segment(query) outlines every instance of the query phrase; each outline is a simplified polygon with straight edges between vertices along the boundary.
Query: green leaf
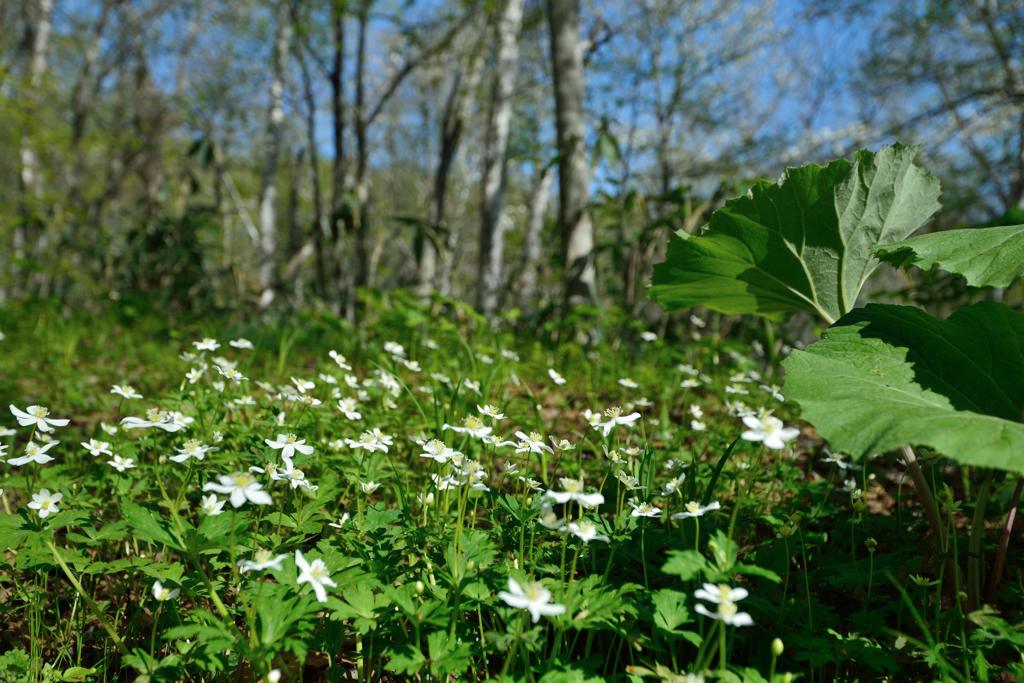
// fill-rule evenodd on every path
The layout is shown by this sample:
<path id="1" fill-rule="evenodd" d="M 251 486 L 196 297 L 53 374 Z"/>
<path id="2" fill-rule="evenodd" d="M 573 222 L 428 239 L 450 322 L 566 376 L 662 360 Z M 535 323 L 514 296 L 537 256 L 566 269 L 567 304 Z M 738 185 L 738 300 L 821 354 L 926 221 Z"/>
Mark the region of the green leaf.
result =
<path id="1" fill-rule="evenodd" d="M 925 270 L 936 266 L 948 272 L 964 276 L 970 286 L 986 286 L 1005 287 L 1024 274 L 1024 225 L 1000 227 L 957 229 L 922 235 L 876 248 L 875 253 L 879 258 L 898 267 L 916 266 Z"/>
<path id="2" fill-rule="evenodd" d="M 942 321 L 909 306 L 871 305 L 845 316 L 816 343 L 786 359 L 786 395 L 799 403 L 805 416 L 833 446 L 858 458 L 891 450 L 907 444 L 928 446 L 961 463 L 1024 473 L 1024 425 L 1020 422 L 1024 405 L 1024 316 L 999 303 L 983 302 L 961 309 Z"/>
<path id="3" fill-rule="evenodd" d="M 677 635 L 677 627 L 691 621 L 691 616 L 686 606 L 687 597 L 684 593 L 670 589 L 662 589 L 653 593 L 651 597 L 653 608 L 653 620 L 656 627 L 668 634 Z"/>
<path id="4" fill-rule="evenodd" d="M 126 502 L 122 504 L 122 515 L 129 524 L 138 539 L 165 545 L 171 548 L 181 550 L 180 546 L 173 536 L 169 529 L 169 525 L 161 519 L 152 511 L 134 503 Z"/>
<path id="5" fill-rule="evenodd" d="M 695 550 L 688 550 L 682 551 L 674 550 L 669 552 L 669 561 L 661 568 L 664 573 L 680 577 L 684 581 L 689 581 L 708 568 L 707 561 L 700 553 Z"/>
<path id="6" fill-rule="evenodd" d="M 395 648 L 389 649 L 384 654 L 389 657 L 388 662 L 385 667 L 388 671 L 400 674 L 411 675 L 418 673 L 426 663 L 426 659 L 420 650 L 409 643 L 405 643 Z"/>
<path id="7" fill-rule="evenodd" d="M 814 164 L 786 170 L 778 183 L 756 182 L 745 196 L 731 200 L 714 212 L 699 237 L 680 232 L 670 244 L 666 261 L 656 266 L 649 296 L 669 310 L 701 305 L 726 314 L 754 314 L 774 318 L 798 311 L 810 311 L 831 323 L 853 308 L 863 284 L 879 263 L 872 253 L 876 246 L 906 239 L 938 209 L 939 181 L 914 163 L 915 148 L 896 144 L 874 153 L 858 151 L 853 162 L 841 159 L 822 167 Z"/>

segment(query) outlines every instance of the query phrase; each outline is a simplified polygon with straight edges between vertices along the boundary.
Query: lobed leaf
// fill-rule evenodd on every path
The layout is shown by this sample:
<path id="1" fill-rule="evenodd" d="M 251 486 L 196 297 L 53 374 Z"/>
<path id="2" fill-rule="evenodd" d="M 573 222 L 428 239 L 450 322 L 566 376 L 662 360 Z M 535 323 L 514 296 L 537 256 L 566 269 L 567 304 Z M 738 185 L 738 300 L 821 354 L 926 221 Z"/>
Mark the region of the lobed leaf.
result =
<path id="1" fill-rule="evenodd" d="M 986 228 L 971 228 L 950 230 L 922 235 L 898 242 L 877 247 L 874 252 L 880 259 L 900 268 L 915 266 L 926 270 L 936 266 L 948 272 L 964 276 L 969 286 L 984 286 L 1005 287 L 1024 274 L 1024 225 Z"/>
<path id="2" fill-rule="evenodd" d="M 1021 421 L 1024 408 L 1024 316 L 999 303 L 983 302 L 961 309 L 942 321 L 912 307 L 873 304 L 850 313 L 828 330 L 820 341 L 786 359 L 786 395 L 799 403 L 805 416 L 834 447 L 859 458 L 885 452 L 907 444 L 928 446 L 961 463 L 1024 473 L 1024 425 Z"/>
<path id="3" fill-rule="evenodd" d="M 742 197 L 733 199 L 714 212 L 700 235 L 694 237 L 680 231 L 670 244 L 666 261 L 656 266 L 649 295 L 668 310 L 701 305 L 726 314 L 754 314 L 774 318 L 800 311 L 809 311 L 831 323 L 853 308 L 863 284 L 879 263 L 873 252 L 878 245 L 904 240 L 938 210 L 939 181 L 914 163 L 915 148 L 896 144 L 875 152 L 859 151 L 852 163 L 841 158 L 823 167 L 813 164 L 786 170 L 778 183 L 759 181 Z"/>

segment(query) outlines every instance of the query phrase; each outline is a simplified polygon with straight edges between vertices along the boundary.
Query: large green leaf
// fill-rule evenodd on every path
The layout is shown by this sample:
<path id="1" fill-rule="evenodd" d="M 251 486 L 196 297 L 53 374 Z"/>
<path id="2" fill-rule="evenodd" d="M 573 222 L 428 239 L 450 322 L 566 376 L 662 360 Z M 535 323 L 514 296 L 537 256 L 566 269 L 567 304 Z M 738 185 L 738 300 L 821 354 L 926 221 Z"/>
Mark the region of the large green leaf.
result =
<path id="1" fill-rule="evenodd" d="M 806 419 L 837 449 L 861 458 L 907 445 L 925 445 L 964 464 L 1024 472 L 1024 316 L 1001 304 L 985 301 L 959 310 L 945 320 L 938 320 L 917 309 L 891 305 L 868 305 L 841 318 L 819 341 L 786 359 L 786 395 L 799 403 Z"/>
<path id="2" fill-rule="evenodd" d="M 831 323 L 853 307 L 863 284 L 879 263 L 872 253 L 876 246 L 906 239 L 938 209 L 939 181 L 914 163 L 915 148 L 895 144 L 877 152 L 858 151 L 853 162 L 841 159 L 822 167 L 814 164 L 786 170 L 777 184 L 759 180 L 745 196 L 731 200 L 713 214 L 700 235 L 693 237 L 681 231 L 670 243 L 666 261 L 656 266 L 649 296 L 668 309 L 701 305 L 728 314 L 751 313 L 773 318 L 797 311 L 811 311 Z"/>
<path id="3" fill-rule="evenodd" d="M 964 276 L 970 286 L 986 286 L 1005 287 L 1018 277 L 1024 274 L 1024 225 L 987 228 L 974 228 L 950 230 L 917 236 L 904 241 L 879 246 L 875 251 L 877 257 L 898 267 L 917 266 L 926 270 L 936 266 L 946 271 Z"/>

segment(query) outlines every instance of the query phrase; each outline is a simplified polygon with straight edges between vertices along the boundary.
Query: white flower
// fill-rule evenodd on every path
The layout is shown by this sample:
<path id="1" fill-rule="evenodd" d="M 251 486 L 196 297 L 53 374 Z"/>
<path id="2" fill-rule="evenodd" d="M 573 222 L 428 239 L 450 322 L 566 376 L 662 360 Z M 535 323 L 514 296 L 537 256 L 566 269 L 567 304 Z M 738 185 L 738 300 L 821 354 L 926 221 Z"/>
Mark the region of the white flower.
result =
<path id="1" fill-rule="evenodd" d="M 241 573 L 246 573 L 250 571 L 262 571 L 267 569 L 271 569 L 275 571 L 282 571 L 282 561 L 288 556 L 285 554 L 274 556 L 270 550 L 264 549 L 258 549 L 251 560 L 243 560 L 239 561 L 239 569 Z"/>
<path id="2" fill-rule="evenodd" d="M 329 356 L 336 364 L 341 370 L 347 371 L 351 371 L 351 367 L 348 363 L 346 357 L 334 350 L 331 350 L 328 354 Z"/>
<path id="3" fill-rule="evenodd" d="M 204 339 L 192 343 L 195 348 L 200 351 L 214 351 L 221 347 L 218 342 L 211 338 L 204 338 Z"/>
<path id="4" fill-rule="evenodd" d="M 265 439 L 265 443 L 272 448 L 276 450 L 281 450 L 281 457 L 287 463 L 291 461 L 296 452 L 303 455 L 310 455 L 315 451 L 314 447 L 305 444 L 305 439 L 299 440 L 295 434 L 279 434 L 276 441 L 269 439 Z"/>
<path id="5" fill-rule="evenodd" d="M 174 599 L 179 595 L 181 589 L 177 588 L 171 589 L 162 585 L 162 583 L 157 579 L 152 586 L 152 594 L 155 599 L 162 602 Z"/>
<path id="6" fill-rule="evenodd" d="M 186 379 L 189 384 L 196 384 L 201 378 L 205 372 L 206 366 L 204 365 L 191 368 L 186 374 Z"/>
<path id="7" fill-rule="evenodd" d="M 618 380 L 619 385 L 625 388 L 631 389 L 635 389 L 639 387 L 639 386 L 635 381 L 630 378 L 626 377 Z"/>
<path id="8" fill-rule="evenodd" d="M 110 443 L 93 439 L 91 439 L 87 442 L 81 442 L 81 446 L 89 452 L 93 456 L 105 455 L 109 456 L 113 454 L 110 448 Z"/>
<path id="9" fill-rule="evenodd" d="M 685 379 L 678 385 L 682 388 L 687 389 L 699 387 L 701 385 L 700 381 L 695 378 L 690 377 Z"/>
<path id="10" fill-rule="evenodd" d="M 294 467 L 292 461 L 286 461 L 284 470 L 279 470 L 275 468 L 271 475 L 271 479 L 277 481 L 288 481 L 292 489 L 301 488 L 311 491 L 315 491 L 319 488 L 313 485 L 307 480 L 303 471 Z"/>
<path id="11" fill-rule="evenodd" d="M 247 501 L 259 505 L 267 505 L 273 502 L 268 492 L 262 490 L 262 485 L 253 478 L 250 474 L 242 472 L 236 472 L 231 474 L 218 477 L 220 484 L 208 483 L 204 485 L 203 490 L 229 495 L 229 499 L 233 507 L 239 508 Z"/>
<path id="12" fill-rule="evenodd" d="M 717 500 L 705 506 L 701 506 L 697 501 L 690 501 L 685 506 L 685 511 L 673 514 L 671 518 L 675 520 L 700 517 L 708 512 L 720 509 L 721 505 Z"/>
<path id="13" fill-rule="evenodd" d="M 605 410 L 605 415 L 608 419 L 603 422 L 592 423 L 593 427 L 602 429 L 604 437 L 607 437 L 614 428 L 619 425 L 624 425 L 628 426 L 640 418 L 640 413 L 636 412 L 626 415 L 622 415 L 622 409 L 619 407 L 613 407 Z"/>
<path id="14" fill-rule="evenodd" d="M 604 503 L 604 496 L 600 493 L 594 493 L 588 494 L 584 493 L 584 485 L 582 480 L 564 477 L 559 480 L 564 491 L 557 491 L 549 490 L 543 495 L 553 500 L 557 503 L 562 504 L 571 501 L 577 501 L 582 507 L 591 508 L 597 507 Z"/>
<path id="15" fill-rule="evenodd" d="M 464 386 L 480 396 L 481 393 L 481 387 L 480 382 L 470 379 L 466 379 L 463 383 Z"/>
<path id="16" fill-rule="evenodd" d="M 46 454 L 48 451 L 61 442 L 58 441 L 50 441 L 41 446 L 33 442 L 29 442 L 25 448 L 25 455 L 21 457 L 7 459 L 8 463 L 15 466 L 21 466 L 30 463 L 44 464 L 50 462 L 55 458 Z"/>
<path id="17" fill-rule="evenodd" d="M 495 406 L 488 404 L 482 406 L 478 404 L 477 408 L 480 413 L 485 416 L 498 421 L 505 419 L 505 415 L 498 410 Z"/>
<path id="18" fill-rule="evenodd" d="M 352 420 L 362 420 L 362 415 L 358 410 L 358 406 L 357 401 L 353 398 L 344 398 L 339 400 L 337 404 L 338 408 L 347 419 Z"/>
<path id="19" fill-rule="evenodd" d="M 845 460 L 844 455 L 841 453 L 834 454 L 828 451 L 827 454 L 821 461 L 836 465 L 840 470 L 844 470 L 850 468 L 851 464 Z"/>
<path id="20" fill-rule="evenodd" d="M 129 458 L 124 458 L 119 455 L 113 455 L 113 458 L 106 463 L 111 466 L 121 473 L 128 469 L 134 468 L 135 466 L 133 459 Z"/>
<path id="21" fill-rule="evenodd" d="M 143 398 L 142 394 L 138 392 L 130 385 L 112 385 L 111 394 L 115 395 L 119 395 L 126 399 L 141 399 Z"/>
<path id="22" fill-rule="evenodd" d="M 702 328 L 706 327 L 707 322 L 695 315 L 690 315 L 689 318 L 691 324 L 698 328 Z"/>
<path id="23" fill-rule="evenodd" d="M 505 359 L 514 362 L 518 362 L 520 359 L 519 355 L 515 352 L 510 350 L 506 350 L 502 349 L 500 355 Z"/>
<path id="24" fill-rule="evenodd" d="M 566 379 L 560 374 L 556 370 L 549 368 L 547 372 L 552 381 L 557 385 L 562 385 L 566 384 Z"/>
<path id="25" fill-rule="evenodd" d="M 649 331 L 643 331 L 640 335 L 641 339 L 646 342 L 652 342 L 657 340 L 658 338 L 657 334 Z"/>
<path id="26" fill-rule="evenodd" d="M 221 365 L 217 365 L 216 368 L 219 374 L 226 379 L 234 384 L 237 384 L 248 379 L 239 371 L 233 367 L 226 367 Z M 213 385 L 219 391 L 223 391 L 223 382 L 214 382 Z M 218 384 L 220 385 L 218 389 Z"/>
<path id="27" fill-rule="evenodd" d="M 150 428 L 155 427 L 167 432 L 177 432 L 187 427 L 194 422 L 194 418 L 188 417 L 177 411 L 163 411 L 155 408 L 147 411 L 145 418 L 133 417 L 126 417 L 121 420 L 121 425 L 128 429 Z"/>
<path id="28" fill-rule="evenodd" d="M 32 500 L 28 505 L 29 508 L 37 510 L 37 513 L 40 518 L 45 518 L 49 515 L 59 512 L 58 503 L 62 500 L 63 496 L 61 492 L 51 493 L 48 489 L 44 488 L 32 495 Z"/>
<path id="29" fill-rule="evenodd" d="M 528 610 L 531 614 L 533 623 L 538 622 L 541 616 L 555 616 L 565 613 L 565 605 L 551 603 L 551 593 L 539 583 L 529 583 L 522 587 L 511 576 L 508 580 L 508 591 L 501 591 L 498 595 L 505 603 L 511 607 Z"/>
<path id="30" fill-rule="evenodd" d="M 670 496 L 676 492 L 685 480 L 686 474 L 681 472 L 678 476 L 670 480 L 663 485 L 660 495 L 663 496 Z"/>
<path id="31" fill-rule="evenodd" d="M 222 513 L 224 505 L 226 501 L 218 499 L 216 495 L 212 493 L 201 498 L 200 509 L 207 515 L 212 516 L 216 516 Z"/>
<path id="32" fill-rule="evenodd" d="M 553 453 L 553 449 L 545 443 L 542 435 L 532 431 L 529 435 L 517 430 L 514 435 L 520 440 L 515 449 L 517 453 L 529 452 L 539 454 L 544 452 Z"/>
<path id="33" fill-rule="evenodd" d="M 12 436 L 16 434 L 16 430 L 12 428 L 0 427 L 0 438 L 6 437 L 8 436 Z"/>
<path id="34" fill-rule="evenodd" d="M 385 434 L 377 427 L 372 430 L 363 432 L 360 436 L 358 440 L 346 439 L 346 442 L 350 448 L 366 450 L 370 452 L 374 452 L 378 451 L 387 453 L 390 447 L 393 443 L 393 437 Z"/>
<path id="35" fill-rule="evenodd" d="M 456 452 L 441 441 L 437 439 L 432 439 L 421 444 L 423 451 L 418 456 L 435 460 L 437 462 L 442 464 L 450 460 Z"/>
<path id="36" fill-rule="evenodd" d="M 65 426 L 69 423 L 69 419 L 60 419 L 48 417 L 50 411 L 46 408 L 38 405 L 29 405 L 24 412 L 13 405 L 9 405 L 9 409 L 21 426 L 32 426 L 41 432 L 49 432 L 53 431 L 54 427 L 61 427 Z"/>
<path id="37" fill-rule="evenodd" d="M 567 525 L 566 529 L 571 533 L 587 543 L 593 540 L 608 542 L 609 538 L 605 535 L 598 535 L 597 528 L 590 520 L 582 519 L 577 522 L 572 522 Z"/>
<path id="38" fill-rule="evenodd" d="M 393 356 L 400 358 L 404 358 L 406 354 L 404 347 L 399 343 L 392 341 L 388 341 L 384 343 L 384 350 Z"/>
<path id="39" fill-rule="evenodd" d="M 329 526 L 339 529 L 343 529 L 345 525 L 350 519 L 350 515 L 347 511 L 339 518 L 338 522 L 334 522 L 328 523 L 328 527 Z"/>
<path id="40" fill-rule="evenodd" d="M 304 394 L 315 389 L 315 383 L 301 378 L 290 377 L 292 383 L 300 394 Z"/>
<path id="41" fill-rule="evenodd" d="M 110 425 L 106 423 L 101 421 L 100 424 L 101 430 L 105 433 L 109 435 L 113 435 L 117 433 L 120 429 L 115 425 Z"/>
<path id="42" fill-rule="evenodd" d="M 780 449 L 784 447 L 786 442 L 796 438 L 800 433 L 798 429 L 790 427 L 786 428 L 781 420 L 769 414 L 765 414 L 759 417 L 754 415 L 744 415 L 741 421 L 749 428 L 740 435 L 743 439 L 753 442 L 763 442 L 765 446 L 771 449 Z"/>
<path id="43" fill-rule="evenodd" d="M 491 434 L 493 428 L 486 426 L 478 417 L 470 415 L 463 420 L 462 426 L 453 426 L 446 423 L 442 426 L 442 430 L 449 430 L 470 435 L 475 438 L 482 438 Z"/>
<path id="44" fill-rule="evenodd" d="M 177 454 L 168 459 L 180 463 L 184 462 L 191 458 L 202 461 L 207 453 L 218 450 L 217 448 L 201 444 L 198 440 L 190 439 L 180 448 L 176 448 Z"/>
<path id="45" fill-rule="evenodd" d="M 336 587 L 336 583 L 332 580 L 325 564 L 321 559 L 316 559 L 311 563 L 307 563 L 300 549 L 295 551 L 295 563 L 300 572 L 297 581 L 297 586 L 308 582 L 313 589 L 318 601 L 322 603 L 327 602 L 327 595 L 324 586 Z"/>
<path id="46" fill-rule="evenodd" d="M 753 621 L 749 614 L 738 611 L 736 602 L 748 596 L 748 592 L 742 588 L 732 588 L 725 584 L 717 584 L 705 583 L 702 588 L 695 591 L 694 596 L 699 599 L 707 601 L 717 605 L 716 611 L 712 612 L 700 602 L 695 607 L 696 612 L 713 619 L 720 620 L 729 625 L 738 626 L 748 626 L 753 625 Z"/>
<path id="47" fill-rule="evenodd" d="M 630 505 L 632 509 L 631 516 L 634 517 L 647 517 L 651 518 L 659 516 L 661 512 L 660 508 L 654 506 L 648 502 L 644 502 L 637 504 L 630 501 Z"/>
<path id="48" fill-rule="evenodd" d="M 250 350 L 254 349 L 254 344 L 249 340 L 245 338 L 239 338 L 234 340 L 229 341 L 229 346 L 237 349 Z"/>
<path id="49" fill-rule="evenodd" d="M 380 484 L 374 481 L 369 481 L 367 482 L 361 482 L 360 487 L 364 494 L 369 495 L 373 493 L 379 488 Z"/>

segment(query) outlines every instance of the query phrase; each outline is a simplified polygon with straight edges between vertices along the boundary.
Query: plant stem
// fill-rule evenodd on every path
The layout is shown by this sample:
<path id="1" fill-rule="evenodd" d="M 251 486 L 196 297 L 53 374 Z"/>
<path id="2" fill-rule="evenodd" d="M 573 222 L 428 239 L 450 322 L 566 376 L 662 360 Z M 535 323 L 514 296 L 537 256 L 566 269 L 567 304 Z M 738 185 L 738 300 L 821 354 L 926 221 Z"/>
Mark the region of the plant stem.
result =
<path id="1" fill-rule="evenodd" d="M 56 561 L 76 590 L 96 616 L 101 625 L 110 637 L 114 644 L 122 655 L 128 655 L 129 653 L 124 643 L 114 629 L 105 619 L 100 608 L 84 589 L 81 584 L 74 575 L 59 553 L 52 541 L 48 541 L 47 544 Z"/>
<path id="2" fill-rule="evenodd" d="M 967 610 L 972 612 L 979 607 L 981 592 L 981 578 L 983 561 L 983 544 L 985 516 L 985 510 L 991 490 L 994 472 L 987 471 L 978 489 L 970 533 L 968 551 L 968 566 L 967 587 L 968 591 Z"/>
<path id="3" fill-rule="evenodd" d="M 999 543 L 987 593 L 987 599 L 990 603 L 994 598 L 1002 578 L 1010 537 L 1013 529 L 1018 506 L 1024 486 L 1024 477 L 1019 477 L 1014 490 L 1002 529 Z"/>

